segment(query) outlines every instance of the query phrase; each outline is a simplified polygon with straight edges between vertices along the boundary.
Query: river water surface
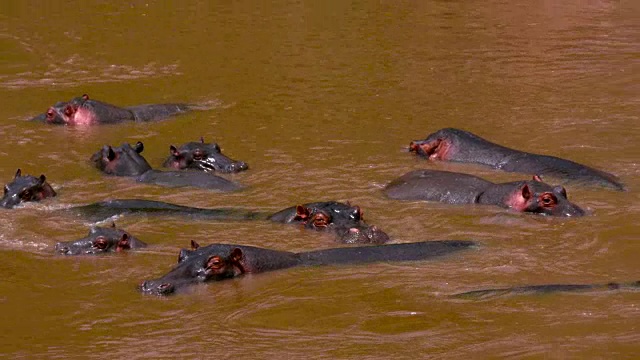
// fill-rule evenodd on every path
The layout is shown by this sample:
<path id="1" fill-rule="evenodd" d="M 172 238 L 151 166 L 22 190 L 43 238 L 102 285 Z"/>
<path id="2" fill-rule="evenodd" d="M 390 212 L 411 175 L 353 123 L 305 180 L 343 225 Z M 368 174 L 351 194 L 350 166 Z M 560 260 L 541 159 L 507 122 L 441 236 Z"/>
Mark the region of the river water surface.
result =
<path id="1" fill-rule="evenodd" d="M 639 204 L 640 176 L 640 1 L 519 1 L 306 1 L 132 2 L 125 5 L 7 2 L 0 9 L 0 180 L 9 183 L 18 167 L 26 174 L 45 174 L 59 197 L 13 210 L 0 210 L 0 353 L 9 358 L 385 358 L 470 357 L 635 358 L 640 352 L 640 293 L 629 291 L 507 296 L 478 300 L 452 299 L 451 294 L 484 288 L 552 283 L 595 283 L 640 280 Z M 58 208 L 129 196 L 203 207 L 230 206 L 269 212 L 300 203 L 324 200 L 350 201 L 363 207 L 367 221 L 385 230 L 397 242 L 445 239 L 476 239 L 480 248 L 433 261 L 284 270 L 195 287 L 190 293 L 167 298 L 143 296 L 135 289 L 141 280 L 161 276 L 175 264 L 178 250 L 194 239 L 201 243 L 226 242 L 296 251 L 333 247 L 331 237 L 266 222 L 215 222 L 181 218 L 121 217 L 117 224 L 151 245 L 143 251 L 100 257 L 65 257 L 52 255 L 55 242 L 83 237 L 92 224 L 51 211 Z M 627 193 L 567 185 L 570 199 L 592 213 L 584 218 L 556 219 L 518 214 L 498 208 L 391 201 L 380 194 L 384 184 L 413 169 L 432 168 L 472 173 L 498 182 L 525 178 L 471 165 L 431 163 L 407 153 L 408 143 L 444 127 L 459 127 L 509 147 L 571 159 L 616 174 L 629 186 Z M 218 142 L 227 155 L 249 163 L 250 171 L 228 177 L 249 187 L 242 192 L 223 194 L 197 189 L 168 189 L 104 176 L 88 164 L 88 157 L 105 144 L 144 141 L 146 160 L 158 168 L 171 145 L 200 139 Z M 119 106 L 166 102 L 189 102 L 211 104 L 214 108 L 156 123 L 79 128 L 57 127 L 25 121 L 57 102 L 84 94 Z"/>

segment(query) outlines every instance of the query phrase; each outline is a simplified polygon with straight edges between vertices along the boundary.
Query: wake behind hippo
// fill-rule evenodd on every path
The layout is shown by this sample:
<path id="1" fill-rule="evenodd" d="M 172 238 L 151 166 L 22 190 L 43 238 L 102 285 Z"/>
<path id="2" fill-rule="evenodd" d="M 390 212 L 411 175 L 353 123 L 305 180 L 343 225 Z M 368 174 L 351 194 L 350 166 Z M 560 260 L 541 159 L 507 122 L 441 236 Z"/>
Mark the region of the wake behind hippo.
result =
<path id="1" fill-rule="evenodd" d="M 120 147 L 114 147 L 106 145 L 99 151 L 92 155 L 90 160 L 96 168 L 108 175 L 135 177 L 137 182 L 150 183 L 170 187 L 182 187 L 187 186 L 203 188 L 225 192 L 240 190 L 244 187 L 237 183 L 209 173 L 192 171 L 162 171 L 153 169 L 141 154 L 144 149 L 143 142 L 137 142 L 134 147 L 125 142 Z"/>
<path id="2" fill-rule="evenodd" d="M 436 170 L 417 170 L 408 173 L 393 181 L 385 187 L 384 192 L 389 198 L 401 200 L 420 200 L 435 201 L 452 204 L 484 204 L 495 205 L 512 209 L 516 211 L 557 216 L 583 216 L 585 212 L 567 199 L 566 190 L 561 186 L 553 187 L 541 181 L 538 176 L 534 176 L 533 180 L 512 182 L 496 184 L 472 175 Z"/>
<path id="3" fill-rule="evenodd" d="M 452 128 L 445 128 L 428 135 L 426 139 L 412 141 L 408 149 L 431 160 L 476 163 L 485 165 L 508 172 L 517 172 L 522 173 L 554 176 L 569 181 L 589 185 L 599 185 L 621 191 L 625 191 L 625 186 L 615 175 L 568 160 L 552 156 L 542 155 L 525 152 L 505 147 L 488 141 L 474 134 L 463 130 Z"/>
<path id="4" fill-rule="evenodd" d="M 243 245 L 223 244 L 214 244 L 202 247 L 194 251 L 180 262 L 168 273 L 160 278 L 144 281 L 139 288 L 142 293 L 155 295 L 169 295 L 187 288 L 192 285 L 213 281 L 218 281 L 235 278 L 247 274 L 254 274 L 300 266 L 351 265 L 384 262 L 417 261 L 439 257 L 467 249 L 475 245 L 473 241 L 459 240 L 445 240 L 398 244 L 359 247 L 337 248 L 297 253 L 275 250 Z"/>
<path id="5" fill-rule="evenodd" d="M 160 120 L 190 111 L 197 108 L 193 105 L 179 103 L 171 104 L 156 104 L 142 105 L 127 107 L 120 107 L 96 100 L 90 99 L 88 95 L 84 94 L 83 96 L 75 98 L 67 102 L 59 102 L 50 107 L 47 112 L 33 118 L 32 121 L 40 121 L 48 124 L 76 126 L 86 126 L 102 124 L 115 124 L 129 121 L 140 122 L 146 122 Z"/>

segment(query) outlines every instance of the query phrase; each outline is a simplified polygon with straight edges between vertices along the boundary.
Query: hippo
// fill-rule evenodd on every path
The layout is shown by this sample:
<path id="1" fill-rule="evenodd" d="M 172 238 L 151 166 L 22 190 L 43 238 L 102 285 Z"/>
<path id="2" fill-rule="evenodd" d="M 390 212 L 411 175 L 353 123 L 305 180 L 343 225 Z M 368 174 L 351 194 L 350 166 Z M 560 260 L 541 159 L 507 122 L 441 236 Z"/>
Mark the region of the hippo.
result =
<path id="1" fill-rule="evenodd" d="M 543 182 L 539 176 L 534 176 L 532 181 L 519 181 L 496 184 L 472 175 L 445 171 L 431 170 L 416 170 L 406 174 L 388 184 L 383 190 L 388 198 L 402 200 L 421 200 L 436 201 L 453 204 L 490 204 L 512 209 L 516 211 L 556 216 L 580 216 L 585 215 L 584 210 L 569 201 L 564 187 L 560 186 L 553 187 Z"/>
<path id="2" fill-rule="evenodd" d="M 132 236 L 128 232 L 116 228 L 113 223 L 111 227 L 95 227 L 91 228 L 87 236 L 79 240 L 64 242 L 58 242 L 55 247 L 55 252 L 59 254 L 68 255 L 93 255 L 111 252 L 121 252 L 133 249 L 145 248 L 147 244 Z"/>
<path id="3" fill-rule="evenodd" d="M 174 145 L 170 145 L 170 154 L 163 164 L 164 167 L 171 168 L 178 170 L 189 169 L 193 169 L 208 172 L 234 173 L 244 171 L 248 169 L 248 165 L 244 162 L 234 160 L 221 153 L 221 150 L 217 143 L 205 143 L 202 137 L 199 142 L 188 142 L 176 148 Z"/>
<path id="4" fill-rule="evenodd" d="M 18 169 L 12 182 L 4 186 L 4 194 L 0 202 L 0 207 L 7 208 L 12 208 L 24 202 L 29 202 L 40 201 L 46 198 L 53 197 L 57 195 L 53 188 L 46 182 L 46 178 L 43 174 L 38 177 L 27 175 L 22 175 L 21 169 Z"/>
<path id="5" fill-rule="evenodd" d="M 476 245 L 473 241 L 463 240 L 444 240 L 397 244 L 377 245 L 358 247 L 335 248 L 297 253 L 243 245 L 227 244 L 213 244 L 193 250 L 186 254 L 176 266 L 164 276 L 156 279 L 144 281 L 140 284 L 139 289 L 143 294 L 162 295 L 168 295 L 179 292 L 194 284 L 235 278 L 247 274 L 254 274 L 300 266 L 347 265 L 363 264 L 380 262 L 418 261 L 443 256 L 472 247 Z"/>
<path id="6" fill-rule="evenodd" d="M 84 94 L 67 102 L 58 102 L 49 108 L 46 113 L 33 117 L 32 121 L 43 122 L 47 124 L 77 126 L 83 126 L 103 124 L 114 124 L 128 121 L 145 122 L 164 119 L 175 115 L 184 113 L 194 109 L 194 105 L 182 104 L 178 103 L 174 104 L 159 104 L 141 105 L 123 108 L 103 102 L 90 99 L 88 95 Z"/>
<path id="7" fill-rule="evenodd" d="M 365 223 L 363 217 L 363 213 L 359 206 L 352 206 L 348 204 L 332 201 L 327 201 L 323 202 L 316 202 L 299 205 L 286 208 L 269 216 L 269 220 L 276 222 L 288 224 L 297 224 L 301 225 L 305 228 L 320 231 L 329 231 L 336 234 L 336 241 L 341 243 L 382 244 L 389 241 L 388 235 L 375 226 L 371 226 Z"/>
<path id="8" fill-rule="evenodd" d="M 477 290 L 460 293 L 452 295 L 453 298 L 472 300 L 481 300 L 510 295 L 537 294 L 545 294 L 563 292 L 572 293 L 583 292 L 606 291 L 622 290 L 635 291 L 640 290 L 640 281 L 625 283 L 620 283 L 612 282 L 604 284 L 555 284 L 533 285 Z"/>
<path id="9" fill-rule="evenodd" d="M 568 160 L 552 156 L 529 153 L 509 148 L 495 144 L 467 131 L 453 128 L 444 128 L 429 135 L 423 140 L 415 140 L 410 143 L 409 150 L 430 160 L 436 160 L 482 164 L 490 167 L 508 172 L 514 172 L 553 176 L 568 181 L 588 185 L 598 185 L 620 191 L 626 190 L 625 186 L 615 175 Z"/>
<path id="10" fill-rule="evenodd" d="M 311 203 L 287 208 L 274 214 L 234 208 L 201 208 L 178 205 L 160 201 L 141 199 L 114 199 L 56 210 L 59 212 L 82 217 L 94 222 L 103 221 L 110 218 L 127 214 L 138 214 L 168 216 L 185 216 L 201 218 L 209 220 L 233 220 L 237 221 L 252 220 L 269 220 L 283 223 L 298 224 L 306 229 L 333 232 L 336 236 L 336 241 L 349 244 L 359 243 L 368 244 L 378 244 L 387 242 L 389 238 L 387 234 L 375 226 L 368 225 L 362 219 L 362 212 L 359 207 L 333 201 Z M 5 195 L 0 203 L 2 207 L 11 208 L 23 202 L 38 201 L 48 197 L 56 196 L 55 190 L 47 183 L 44 174 L 39 179 L 32 176 L 22 176 L 19 169 L 13 181 L 5 186 Z M 316 209 L 333 212 L 320 215 Z M 303 218 L 295 218 L 298 213 L 305 214 Z M 320 223 L 321 217 L 324 224 Z"/>
<path id="11" fill-rule="evenodd" d="M 136 181 L 170 187 L 182 187 L 187 186 L 203 188 L 225 192 L 235 191 L 243 188 L 243 186 L 234 182 L 212 174 L 201 172 L 175 171 L 167 171 L 153 170 L 144 157 L 140 155 L 144 148 L 143 142 L 137 142 L 134 147 L 130 146 L 127 142 L 118 147 L 114 147 L 106 145 L 99 151 L 91 156 L 90 161 L 100 170 L 107 175 L 136 177 Z"/>

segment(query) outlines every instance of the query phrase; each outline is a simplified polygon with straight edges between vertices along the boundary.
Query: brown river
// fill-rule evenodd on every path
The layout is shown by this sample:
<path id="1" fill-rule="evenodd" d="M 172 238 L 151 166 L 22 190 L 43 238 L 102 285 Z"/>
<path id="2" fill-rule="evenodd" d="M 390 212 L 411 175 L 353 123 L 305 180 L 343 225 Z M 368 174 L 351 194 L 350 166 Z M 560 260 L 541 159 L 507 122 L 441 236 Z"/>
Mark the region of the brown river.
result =
<path id="1" fill-rule="evenodd" d="M 640 292 L 620 291 L 515 295 L 466 300 L 451 298 L 452 294 L 485 288 L 558 283 L 598 283 L 640 281 L 640 2 L 636 1 L 379 1 L 231 1 L 207 2 L 48 3 L 6 2 L 0 8 L 0 180 L 5 185 L 20 167 L 25 174 L 45 174 L 59 196 L 12 210 L 0 209 L 0 356 L 8 358 L 283 358 L 301 359 L 476 358 L 637 358 L 640 353 Z M 295 251 L 336 247 L 331 236 L 267 222 L 208 221 L 173 217 L 123 216 L 114 221 L 151 246 L 141 251 L 95 257 L 65 257 L 52 254 L 56 242 L 84 237 L 91 224 L 80 218 L 60 215 L 56 209 L 108 199 L 137 197 L 202 207 L 230 207 L 272 212 L 299 203 L 326 200 L 349 201 L 362 207 L 367 221 L 385 230 L 396 242 L 473 238 L 479 248 L 428 261 L 349 266 L 295 268 L 194 287 L 189 293 L 163 298 L 142 295 L 135 289 L 142 280 L 161 276 L 173 267 L 179 251 L 193 239 L 202 244 L 225 242 Z M 386 183 L 411 170 L 427 168 L 471 173 L 496 182 L 529 178 L 472 165 L 430 162 L 407 152 L 408 143 L 444 127 L 463 128 L 499 144 L 527 151 L 566 158 L 619 175 L 628 192 L 567 185 L 568 197 L 591 214 L 582 218 L 556 218 L 519 214 L 499 207 L 450 205 L 386 199 L 380 191 Z M 170 146 L 201 138 L 219 143 L 226 155 L 249 163 L 250 171 L 225 177 L 246 185 L 248 189 L 228 194 L 192 188 L 171 189 L 103 175 L 88 163 L 89 156 L 106 144 L 145 142 L 145 159 L 159 168 Z M 119 106 L 173 102 L 209 104 L 212 108 L 159 122 L 88 127 L 59 127 L 25 121 L 57 102 L 84 94 Z"/>

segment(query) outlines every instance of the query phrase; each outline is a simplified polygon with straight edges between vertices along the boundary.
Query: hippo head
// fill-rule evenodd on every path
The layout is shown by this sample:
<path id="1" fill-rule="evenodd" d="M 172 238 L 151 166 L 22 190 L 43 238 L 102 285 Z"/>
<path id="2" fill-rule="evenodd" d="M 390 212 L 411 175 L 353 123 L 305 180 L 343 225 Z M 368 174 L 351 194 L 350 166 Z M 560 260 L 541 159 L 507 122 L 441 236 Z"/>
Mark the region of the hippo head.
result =
<path id="1" fill-rule="evenodd" d="M 337 230 L 338 237 L 337 240 L 342 243 L 349 244 L 382 244 L 387 243 L 390 239 L 386 233 L 374 225 L 371 226 L 367 224 L 360 224 L 360 225 L 349 227 L 344 227 Z"/>
<path id="2" fill-rule="evenodd" d="M 378 244 L 386 243 L 389 239 L 388 235 L 377 227 L 366 224 L 363 219 L 363 213 L 359 206 L 355 206 L 339 211 L 331 211 L 331 209 L 310 208 L 300 205 L 296 206 L 296 218 L 302 223 L 305 228 L 321 231 L 331 231 L 335 233 L 337 241 L 343 243 Z"/>
<path id="3" fill-rule="evenodd" d="M 12 182 L 4 186 L 4 194 L 0 202 L 0 207 L 7 208 L 12 208 L 23 202 L 35 201 L 39 201 L 46 198 L 56 196 L 56 193 L 50 185 L 46 181 L 45 175 L 40 175 L 40 177 L 36 177 L 28 175 L 22 176 L 20 168 L 18 169 Z"/>
<path id="4" fill-rule="evenodd" d="M 125 231 L 115 228 L 115 223 L 110 227 L 96 227 L 91 229 L 86 237 L 78 240 L 66 242 L 60 242 L 56 244 L 55 252 L 64 255 L 82 255 L 80 254 L 92 255 L 110 252 L 121 252 L 136 248 L 146 247 L 145 243 L 132 236 Z"/>
<path id="5" fill-rule="evenodd" d="M 231 173 L 243 171 L 248 169 L 248 165 L 244 162 L 234 160 L 222 154 L 219 146 L 215 143 L 204 143 L 202 137 L 200 142 L 189 142 L 177 148 L 171 144 L 170 149 L 170 154 L 162 166 L 181 170 L 184 169 L 195 169 L 210 172 L 216 171 L 226 173 Z"/>
<path id="6" fill-rule="evenodd" d="M 76 118 L 80 112 L 80 117 L 86 117 L 83 106 L 89 98 L 85 93 L 83 96 L 75 98 L 68 102 L 58 102 L 49 108 L 46 113 L 40 115 L 32 119 L 34 121 L 42 121 L 48 124 L 61 125 L 69 125 L 77 123 Z M 91 115 L 87 119 L 91 122 Z"/>
<path id="7" fill-rule="evenodd" d="M 582 216 L 586 214 L 584 210 L 579 207 L 568 200 L 565 188 L 561 186 L 552 186 L 543 182 L 539 176 L 534 176 L 532 181 L 523 181 L 515 188 L 517 189 L 506 196 L 505 203 L 506 205 L 518 211 L 536 213 L 546 215 L 571 217 L 572 216 Z"/>
<path id="8" fill-rule="evenodd" d="M 208 246 L 201 251 L 194 250 L 192 254 L 181 262 L 172 270 L 163 277 L 156 279 L 142 282 L 139 287 L 140 291 L 145 294 L 158 295 L 163 296 L 172 294 L 189 285 L 232 278 L 240 275 L 245 272 L 244 265 L 244 258 L 242 250 L 236 247 L 230 249 L 226 248 L 212 247 Z"/>
<path id="9" fill-rule="evenodd" d="M 119 147 L 114 147 L 106 145 L 99 151 L 91 156 L 90 161 L 100 170 L 106 174 L 120 176 L 138 176 L 152 169 L 145 159 L 140 154 L 144 148 L 143 142 L 137 142 L 133 148 L 128 143 L 124 143 Z"/>

